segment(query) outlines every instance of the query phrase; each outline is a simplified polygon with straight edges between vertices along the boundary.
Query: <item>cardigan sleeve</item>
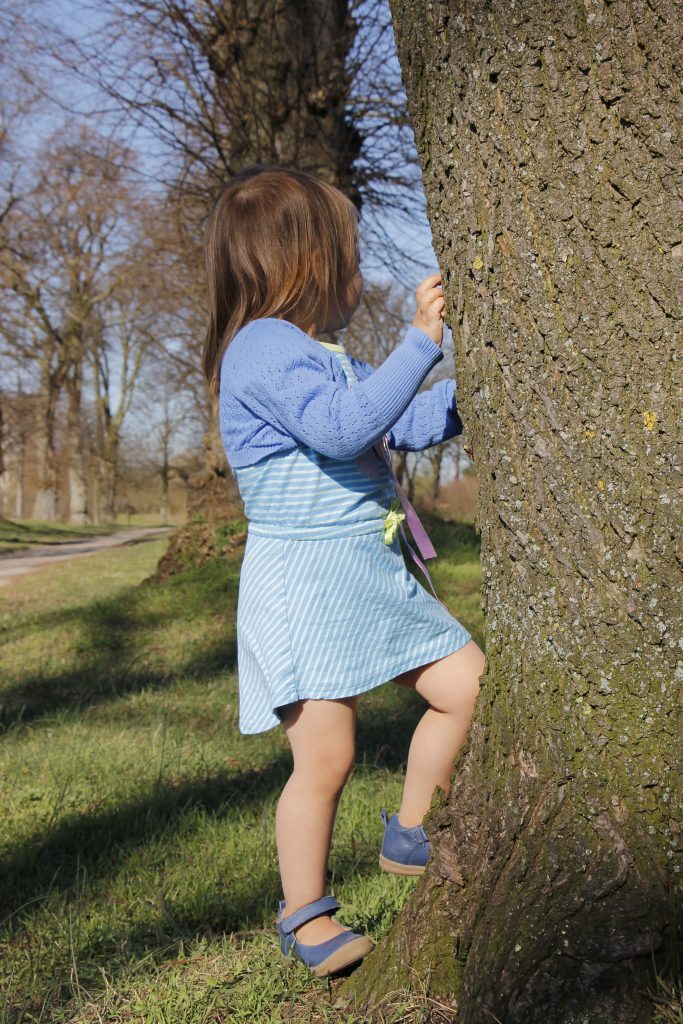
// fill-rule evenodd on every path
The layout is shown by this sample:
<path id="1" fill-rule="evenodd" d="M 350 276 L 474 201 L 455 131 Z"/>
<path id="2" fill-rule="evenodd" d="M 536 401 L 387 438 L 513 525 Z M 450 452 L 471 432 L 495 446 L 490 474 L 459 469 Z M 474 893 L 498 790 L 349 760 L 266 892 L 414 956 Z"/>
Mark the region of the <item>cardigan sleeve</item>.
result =
<path id="1" fill-rule="evenodd" d="M 331 354 L 290 322 L 269 318 L 247 324 L 228 347 L 222 368 L 237 399 L 256 416 L 324 455 L 339 460 L 355 458 L 375 443 L 402 415 L 433 366 L 444 357 L 441 348 L 428 335 L 414 327 L 409 328 L 403 340 L 367 379 L 350 387 L 343 378 L 337 379 Z"/>
<path id="2" fill-rule="evenodd" d="M 456 398 L 456 383 L 452 378 L 439 381 L 429 390 L 416 394 L 406 409 L 388 432 L 390 449 L 406 451 L 420 451 L 444 442 L 463 433 L 463 425 L 457 409 Z M 365 380 L 376 371 L 368 364 L 352 358 L 351 362 L 360 380 Z"/>

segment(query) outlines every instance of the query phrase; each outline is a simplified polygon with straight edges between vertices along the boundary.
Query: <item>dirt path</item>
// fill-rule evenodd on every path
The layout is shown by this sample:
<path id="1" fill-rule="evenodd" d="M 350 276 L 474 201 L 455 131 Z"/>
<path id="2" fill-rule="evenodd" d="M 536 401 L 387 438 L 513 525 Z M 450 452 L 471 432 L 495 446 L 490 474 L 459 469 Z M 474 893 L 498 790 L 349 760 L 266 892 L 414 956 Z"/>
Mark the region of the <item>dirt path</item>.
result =
<path id="1" fill-rule="evenodd" d="M 173 531 L 173 527 L 151 527 L 145 528 L 122 530 L 106 535 L 102 535 L 75 541 L 62 542 L 54 545 L 43 545 L 20 551 L 0 555 L 0 587 L 7 585 L 17 578 L 63 560 L 90 554 L 129 543 L 136 543 L 141 540 Z"/>

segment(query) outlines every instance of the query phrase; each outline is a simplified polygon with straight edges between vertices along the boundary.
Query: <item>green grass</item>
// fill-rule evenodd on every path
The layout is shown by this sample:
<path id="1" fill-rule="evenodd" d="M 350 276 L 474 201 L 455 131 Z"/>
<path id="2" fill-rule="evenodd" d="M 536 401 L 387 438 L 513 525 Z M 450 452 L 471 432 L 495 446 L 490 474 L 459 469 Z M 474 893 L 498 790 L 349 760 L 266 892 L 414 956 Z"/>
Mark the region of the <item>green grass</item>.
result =
<path id="1" fill-rule="evenodd" d="M 158 516 L 153 514 L 135 514 L 129 517 L 121 512 L 113 523 L 79 525 L 52 521 L 32 520 L 16 520 L 0 518 L 0 554 L 28 549 L 40 545 L 57 545 L 70 541 L 74 541 L 100 535 L 104 535 L 126 529 L 137 529 L 143 527 L 157 527 L 162 526 Z"/>
<path id="2" fill-rule="evenodd" d="M 54 545 L 98 535 L 111 533 L 118 529 L 123 528 L 123 524 L 118 526 L 114 524 L 88 525 L 79 525 L 50 521 L 28 520 L 16 520 L 0 518 L 0 553 L 27 549 L 37 545 Z"/>
<path id="3" fill-rule="evenodd" d="M 283 961 L 277 947 L 274 919 L 280 889 L 273 829 L 275 803 L 291 768 L 286 739 L 279 728 L 258 736 L 242 736 L 237 729 L 235 618 L 241 551 L 187 570 L 160 586 L 147 580 L 168 541 L 164 538 L 53 566 L 0 591 L 0 721 L 4 730 L 0 752 L 0 1024 L 97 1021 L 184 1024 L 328 1021 L 338 1024 L 358 1024 L 360 1019 L 335 1005 L 335 985 L 313 980 L 300 965 Z M 387 684 L 359 701 L 357 766 L 342 796 L 330 864 L 329 887 L 344 905 L 339 920 L 379 937 L 386 931 L 416 882 L 379 872 L 376 864 L 381 832 L 378 809 L 398 806 L 407 744 L 424 705 L 414 693 Z M 483 647 L 477 538 L 467 524 L 449 526 L 424 518 L 440 557 L 429 569 L 438 593 Z M 422 1021 L 426 1003 L 410 1002 L 399 992 L 385 1010 L 385 1021 Z"/>
<path id="4" fill-rule="evenodd" d="M 121 512 L 116 515 L 115 523 L 118 528 L 129 526 L 137 528 L 144 527 L 155 527 L 166 525 L 179 526 L 185 521 L 185 517 L 175 516 L 170 516 L 168 524 L 161 523 L 158 513 L 154 512 L 137 512 L 130 515 L 124 512 Z"/>
<path id="5" fill-rule="evenodd" d="M 24 551 L 37 545 L 64 544 L 69 541 L 82 541 L 89 537 L 97 537 L 103 534 L 112 534 L 117 529 L 124 528 L 113 523 L 103 523 L 98 526 L 77 526 L 68 522 L 47 522 L 36 519 L 0 519 L 0 554 L 6 554 L 10 551 Z"/>

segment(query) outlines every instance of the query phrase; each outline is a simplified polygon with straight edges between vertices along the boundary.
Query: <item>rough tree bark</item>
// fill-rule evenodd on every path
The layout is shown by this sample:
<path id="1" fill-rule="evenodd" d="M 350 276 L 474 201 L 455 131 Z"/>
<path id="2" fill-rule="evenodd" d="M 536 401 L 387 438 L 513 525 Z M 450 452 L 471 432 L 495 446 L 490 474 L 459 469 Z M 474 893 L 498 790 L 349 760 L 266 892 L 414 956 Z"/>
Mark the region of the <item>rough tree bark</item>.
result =
<path id="1" fill-rule="evenodd" d="M 680 755 L 676 729 L 681 647 L 680 476 L 683 447 L 673 403 L 680 390 L 682 164 L 680 156 L 682 7 L 673 0 L 573 0 L 560 4 L 546 0 L 391 0 L 396 35 L 456 348 L 459 406 L 478 472 L 487 664 L 469 738 L 459 755 L 449 798 L 434 803 L 427 827 L 435 846 L 431 864 L 390 933 L 347 984 L 365 1004 L 417 972 L 430 991 L 453 1003 L 457 1024 L 485 1021 L 620 1024 L 650 1020 L 651 951 L 662 950 L 680 926 Z"/>

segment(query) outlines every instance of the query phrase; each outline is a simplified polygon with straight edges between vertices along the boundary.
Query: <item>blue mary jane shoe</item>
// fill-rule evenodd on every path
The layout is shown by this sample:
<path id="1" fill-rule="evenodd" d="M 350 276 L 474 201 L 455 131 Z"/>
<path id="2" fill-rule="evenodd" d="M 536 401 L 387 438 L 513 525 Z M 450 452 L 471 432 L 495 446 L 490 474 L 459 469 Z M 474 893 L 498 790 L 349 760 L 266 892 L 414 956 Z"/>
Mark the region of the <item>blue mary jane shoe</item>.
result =
<path id="1" fill-rule="evenodd" d="M 430 855 L 430 844 L 425 831 L 421 825 L 413 827 L 403 827 L 400 823 L 396 812 L 389 818 L 386 811 L 382 810 L 380 815 L 385 826 L 385 830 L 379 860 L 380 867 L 387 872 L 404 875 L 415 876 L 423 874 Z"/>
<path id="2" fill-rule="evenodd" d="M 281 952 L 286 957 L 293 952 L 316 977 L 323 977 L 336 972 L 353 963 L 360 960 L 374 948 L 374 943 L 370 938 L 348 930 L 322 943 L 311 945 L 302 944 L 294 937 L 293 932 L 307 922 L 325 914 L 330 914 L 339 909 L 340 905 L 333 896 L 325 896 L 302 907 L 287 917 L 282 917 L 285 907 L 285 900 L 280 901 L 277 922 Z"/>

